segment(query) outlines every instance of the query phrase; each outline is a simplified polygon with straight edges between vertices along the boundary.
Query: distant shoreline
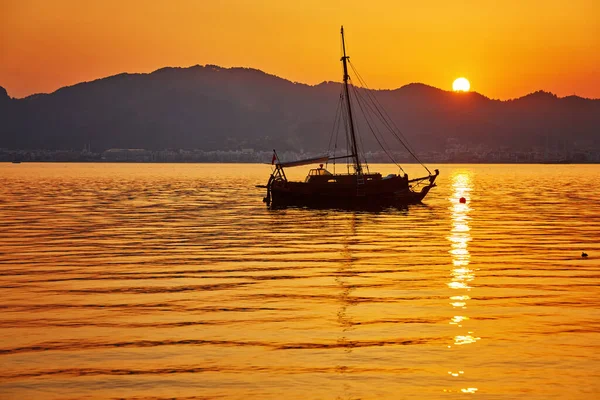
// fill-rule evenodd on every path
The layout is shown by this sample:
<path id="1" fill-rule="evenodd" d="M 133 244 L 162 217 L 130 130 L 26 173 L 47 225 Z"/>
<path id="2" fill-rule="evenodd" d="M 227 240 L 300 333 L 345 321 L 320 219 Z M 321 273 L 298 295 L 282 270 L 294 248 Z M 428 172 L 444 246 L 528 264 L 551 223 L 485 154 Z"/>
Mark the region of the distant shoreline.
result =
<path id="1" fill-rule="evenodd" d="M 225 164 L 238 163 L 247 164 L 251 163 L 270 164 L 273 156 L 273 150 L 256 150 L 251 148 L 238 150 L 165 149 L 161 150 L 151 150 L 139 148 L 120 149 L 114 148 L 103 151 L 92 151 L 87 147 L 82 150 L 5 149 L 0 147 L 0 162 L 24 163 L 29 162 L 64 162 L 87 163 L 221 163 Z M 600 163 L 600 151 L 596 150 L 564 152 L 565 151 L 490 150 L 477 152 L 469 149 L 458 151 L 448 149 L 444 150 L 431 150 L 420 155 L 418 161 L 406 152 L 392 150 L 391 154 L 378 151 L 366 151 L 363 156 L 372 164 L 385 164 L 389 163 L 408 164 L 422 162 L 432 164 L 544 164 L 552 165 L 565 164 L 593 164 Z M 292 161 L 327 156 L 325 152 L 280 150 L 276 152 L 280 161 Z"/>

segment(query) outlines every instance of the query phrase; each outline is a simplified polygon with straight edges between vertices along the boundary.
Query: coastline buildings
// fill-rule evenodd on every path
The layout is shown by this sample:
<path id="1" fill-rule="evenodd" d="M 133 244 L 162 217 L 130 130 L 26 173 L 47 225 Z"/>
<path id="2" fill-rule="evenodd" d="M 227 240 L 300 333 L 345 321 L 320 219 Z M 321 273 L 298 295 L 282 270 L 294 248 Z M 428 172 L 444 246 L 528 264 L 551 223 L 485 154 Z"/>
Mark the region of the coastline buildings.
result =
<path id="1" fill-rule="evenodd" d="M 215 163 L 270 163 L 272 158 L 272 150 L 257 150 L 250 148 L 235 150 L 222 150 L 206 151 L 198 149 L 174 149 L 152 150 L 138 148 L 130 149 L 111 148 L 101 152 L 94 152 L 87 146 L 82 150 L 16 150 L 0 148 L 0 162 L 20 161 L 25 162 L 118 162 Z M 483 145 L 470 145 L 462 144 L 455 139 L 448 139 L 444 150 L 422 152 L 421 161 L 433 163 L 600 163 L 600 148 L 574 145 L 568 149 L 552 148 L 541 146 L 524 149 L 516 149 L 507 147 L 493 148 Z M 324 154 L 313 152 L 277 151 L 281 160 L 290 161 L 306 158 L 322 156 Z M 370 163 L 389 163 L 389 157 L 382 151 L 368 151 L 365 155 Z M 414 161 L 407 152 L 391 152 L 395 160 L 401 163 L 410 163 Z"/>

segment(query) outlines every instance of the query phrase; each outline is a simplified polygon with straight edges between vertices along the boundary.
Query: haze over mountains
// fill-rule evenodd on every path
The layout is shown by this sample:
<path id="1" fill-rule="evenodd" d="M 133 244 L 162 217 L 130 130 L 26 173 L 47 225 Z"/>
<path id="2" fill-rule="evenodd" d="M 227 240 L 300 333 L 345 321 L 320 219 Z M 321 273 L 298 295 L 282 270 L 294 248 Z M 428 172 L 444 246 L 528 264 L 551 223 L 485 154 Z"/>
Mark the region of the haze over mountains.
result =
<path id="1" fill-rule="evenodd" d="M 173 148 L 212 150 L 234 150 L 243 148 L 318 151 L 326 151 L 332 129 L 339 98 L 340 84 L 328 82 L 313 86 L 292 82 L 250 68 L 224 68 L 208 65 L 185 68 L 164 68 L 149 74 L 122 74 L 59 89 L 55 93 L 34 95 L 21 99 L 12 99 L 0 86 L 0 148 L 15 149 L 80 149 L 87 145 L 97 152 L 112 148 L 144 148 L 154 150 Z M 398 89 L 375 91 L 378 99 L 416 150 L 443 150 L 450 141 L 495 148 L 508 147 L 521 149 L 536 146 L 600 147 L 600 99 L 586 99 L 575 96 L 559 98 L 550 93 L 539 91 L 517 99 L 505 101 L 493 100 L 477 93 L 454 93 L 421 84 L 410 84 Z M 364 144 L 367 149 L 375 150 L 379 147 L 363 125 Z"/>

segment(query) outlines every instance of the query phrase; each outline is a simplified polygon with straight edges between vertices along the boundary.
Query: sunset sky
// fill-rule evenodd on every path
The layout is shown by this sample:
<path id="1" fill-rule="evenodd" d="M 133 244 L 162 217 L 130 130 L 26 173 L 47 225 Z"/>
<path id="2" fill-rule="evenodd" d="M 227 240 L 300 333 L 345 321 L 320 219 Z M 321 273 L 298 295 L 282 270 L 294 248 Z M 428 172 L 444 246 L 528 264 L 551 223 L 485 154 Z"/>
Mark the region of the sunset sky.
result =
<path id="1" fill-rule="evenodd" d="M 0 83 L 12 97 L 21 97 L 123 72 L 150 72 L 162 67 L 207 64 L 252 67 L 293 81 L 314 84 L 330 80 L 341 81 L 339 27 L 344 24 L 347 36 L 347 48 L 352 61 L 371 88 L 396 88 L 412 82 L 420 82 L 451 91 L 453 79 L 464 76 L 471 82 L 471 89 L 492 98 L 512 99 L 542 88 L 562 96 L 575 94 L 585 97 L 600 98 L 600 0 L 465 0 L 461 1 L 427 0 L 406 2 L 397 0 L 347 1 L 308 0 L 181 0 L 177 1 L 127 0 L 82 1 L 78 0 L 0 0 Z"/>

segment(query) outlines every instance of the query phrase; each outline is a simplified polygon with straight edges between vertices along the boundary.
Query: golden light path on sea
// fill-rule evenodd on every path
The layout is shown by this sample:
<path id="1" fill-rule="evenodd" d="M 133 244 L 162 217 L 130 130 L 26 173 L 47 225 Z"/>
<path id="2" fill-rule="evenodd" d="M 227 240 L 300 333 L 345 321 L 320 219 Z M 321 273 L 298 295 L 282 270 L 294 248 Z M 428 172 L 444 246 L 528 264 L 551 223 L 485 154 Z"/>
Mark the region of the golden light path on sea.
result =
<path id="1" fill-rule="evenodd" d="M 449 199 L 451 204 L 450 208 L 452 219 L 452 226 L 450 234 L 447 238 L 451 244 L 449 252 L 452 262 L 452 268 L 450 272 L 450 280 L 447 284 L 449 288 L 460 293 L 452 294 L 449 298 L 451 306 L 456 313 L 448 323 L 459 329 L 463 329 L 463 324 L 470 319 L 463 310 L 467 310 L 467 303 L 470 298 L 468 294 L 471 289 L 471 284 L 475 278 L 475 274 L 469 265 L 471 257 L 467 246 L 471 240 L 469 221 L 471 193 L 472 188 L 471 175 L 467 172 L 457 171 L 452 177 L 453 194 Z M 480 338 L 475 336 L 473 331 L 461 332 L 453 336 L 453 346 L 460 346 L 476 343 Z M 463 378 L 465 373 L 463 369 L 455 371 L 447 371 L 450 376 Z M 479 389 L 472 387 L 462 387 L 459 392 L 466 393 L 474 393 Z M 452 345 L 448 345 L 449 349 L 452 349 Z"/>

